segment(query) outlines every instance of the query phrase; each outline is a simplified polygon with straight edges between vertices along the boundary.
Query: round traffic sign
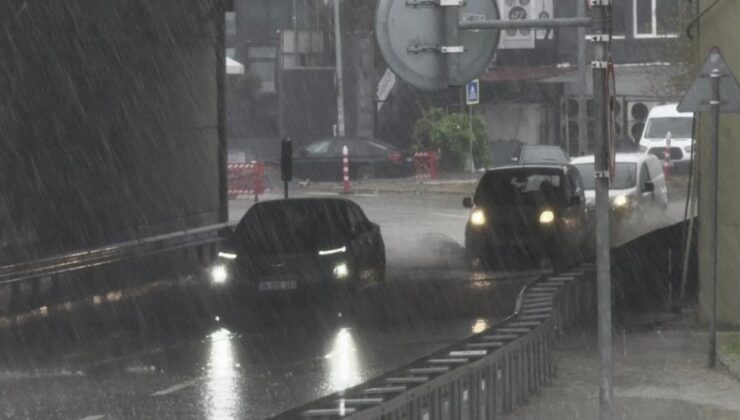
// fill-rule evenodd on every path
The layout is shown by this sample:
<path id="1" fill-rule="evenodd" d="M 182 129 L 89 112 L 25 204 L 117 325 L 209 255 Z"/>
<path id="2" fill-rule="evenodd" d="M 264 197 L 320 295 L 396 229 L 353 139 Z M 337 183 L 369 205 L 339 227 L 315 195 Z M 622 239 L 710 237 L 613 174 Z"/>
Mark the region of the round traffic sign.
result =
<path id="1" fill-rule="evenodd" d="M 499 30 L 459 31 L 459 45 L 448 45 L 445 39 L 445 10 L 451 6 L 430 5 L 435 1 L 411 0 L 380 0 L 376 14 L 376 35 L 381 52 L 386 62 L 393 72 L 408 83 L 425 90 L 443 89 L 451 85 L 461 85 L 484 72 L 492 59 L 498 45 Z M 466 0 L 460 8 L 460 21 L 471 22 L 499 19 L 499 11 L 495 0 Z M 447 54 L 459 54 L 460 67 L 450 74 L 447 68 Z M 443 53 L 439 51 L 443 47 L 464 46 L 464 53 Z"/>

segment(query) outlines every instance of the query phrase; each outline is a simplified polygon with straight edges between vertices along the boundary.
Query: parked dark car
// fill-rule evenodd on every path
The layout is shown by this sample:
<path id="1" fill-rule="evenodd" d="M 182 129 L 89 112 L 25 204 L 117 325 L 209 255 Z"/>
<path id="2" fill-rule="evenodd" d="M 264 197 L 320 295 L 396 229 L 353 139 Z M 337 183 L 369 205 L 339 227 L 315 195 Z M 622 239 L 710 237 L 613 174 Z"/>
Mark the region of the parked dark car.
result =
<path id="1" fill-rule="evenodd" d="M 264 292 L 310 291 L 318 289 L 355 290 L 366 284 L 383 281 L 385 274 L 385 248 L 379 226 L 369 220 L 358 205 L 348 200 L 331 198 L 303 198 L 260 202 L 250 208 L 236 227 L 227 247 L 219 253 L 219 263 L 211 269 L 212 282 L 242 290 Z"/>
<path id="2" fill-rule="evenodd" d="M 343 176 L 342 157 L 342 150 L 345 144 L 348 148 L 350 179 L 363 179 L 410 176 L 413 174 L 413 165 L 411 156 L 392 145 L 376 139 L 364 139 L 343 137 L 325 139 L 312 143 L 298 153 L 294 160 L 294 175 L 298 179 L 322 180 L 326 181 L 341 180 Z"/>
<path id="3" fill-rule="evenodd" d="M 588 237 L 588 227 L 583 184 L 578 170 L 570 164 L 558 165 L 531 165 L 503 167 L 487 171 L 480 180 L 473 198 L 464 199 L 463 205 L 472 209 L 465 229 L 465 244 L 467 256 L 474 265 L 481 265 L 487 268 L 509 268 L 515 266 L 532 266 L 547 257 L 554 266 L 565 266 L 578 260 Z"/>
<path id="4" fill-rule="evenodd" d="M 517 149 L 511 157 L 511 161 L 521 164 L 550 163 L 568 163 L 569 159 L 566 153 L 559 146 L 545 145 L 523 145 Z"/>

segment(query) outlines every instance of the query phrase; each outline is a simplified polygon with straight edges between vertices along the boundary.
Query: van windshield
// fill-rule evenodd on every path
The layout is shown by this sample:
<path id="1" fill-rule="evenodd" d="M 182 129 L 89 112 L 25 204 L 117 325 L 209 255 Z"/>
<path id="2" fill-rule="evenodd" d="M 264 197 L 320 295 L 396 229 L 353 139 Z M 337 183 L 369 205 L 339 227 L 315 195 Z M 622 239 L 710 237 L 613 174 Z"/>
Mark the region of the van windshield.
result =
<path id="1" fill-rule="evenodd" d="M 614 178 L 610 180 L 610 189 L 627 189 L 635 187 L 636 183 L 636 163 L 617 162 L 615 168 L 616 172 Z M 589 190 L 595 190 L 594 169 L 594 163 L 573 164 L 579 171 L 583 181 L 584 189 Z"/>
<path id="2" fill-rule="evenodd" d="M 688 139 L 692 138 L 692 126 L 693 118 L 689 117 L 660 117 L 658 118 L 650 118 L 646 127 L 645 138 L 658 139 L 665 139 L 668 132 L 671 133 L 672 138 L 681 139 Z"/>

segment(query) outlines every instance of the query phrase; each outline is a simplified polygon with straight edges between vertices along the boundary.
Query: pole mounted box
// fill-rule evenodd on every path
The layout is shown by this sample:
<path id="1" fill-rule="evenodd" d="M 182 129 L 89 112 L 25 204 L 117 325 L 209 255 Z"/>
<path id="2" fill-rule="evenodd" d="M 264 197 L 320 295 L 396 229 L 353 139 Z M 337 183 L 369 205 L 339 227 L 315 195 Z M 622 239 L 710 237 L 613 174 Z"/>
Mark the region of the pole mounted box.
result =
<path id="1" fill-rule="evenodd" d="M 281 177 L 282 181 L 287 182 L 292 181 L 293 169 L 293 154 L 292 141 L 286 138 L 281 141 Z"/>

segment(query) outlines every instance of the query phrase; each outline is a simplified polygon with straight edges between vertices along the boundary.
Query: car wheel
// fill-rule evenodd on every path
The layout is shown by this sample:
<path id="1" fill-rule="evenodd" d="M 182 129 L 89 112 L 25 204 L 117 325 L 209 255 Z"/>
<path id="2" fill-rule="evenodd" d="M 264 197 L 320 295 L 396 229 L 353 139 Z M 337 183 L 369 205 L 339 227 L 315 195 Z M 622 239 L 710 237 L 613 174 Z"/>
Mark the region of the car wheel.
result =
<path id="1" fill-rule="evenodd" d="M 376 177 L 376 173 L 375 168 L 371 165 L 364 165 L 359 167 L 357 171 L 357 175 L 358 179 L 362 179 L 365 180 L 369 179 L 373 179 Z"/>

